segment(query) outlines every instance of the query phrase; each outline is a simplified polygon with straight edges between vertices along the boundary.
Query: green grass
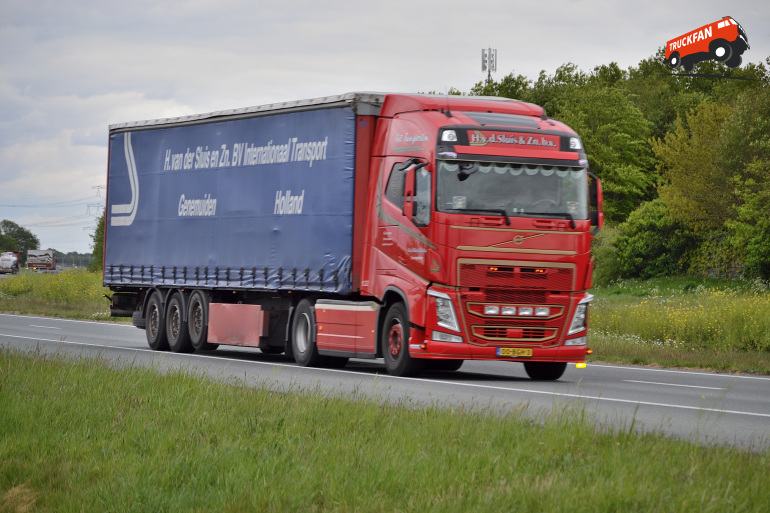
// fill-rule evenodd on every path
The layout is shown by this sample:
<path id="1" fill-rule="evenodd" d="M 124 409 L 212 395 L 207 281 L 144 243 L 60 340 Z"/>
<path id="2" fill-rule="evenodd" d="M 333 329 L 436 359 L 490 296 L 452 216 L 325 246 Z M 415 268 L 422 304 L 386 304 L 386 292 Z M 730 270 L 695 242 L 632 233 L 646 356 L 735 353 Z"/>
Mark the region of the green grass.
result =
<path id="1" fill-rule="evenodd" d="M 39 273 L 23 271 L 16 275 L 7 275 L 0 280 L 0 311 L 26 315 L 52 316 L 66 318 L 86 320 L 111 320 L 109 313 L 109 302 L 102 294 L 112 295 L 109 289 L 102 286 L 101 273 L 95 273 L 84 270 L 68 270 L 60 273 Z"/>
<path id="2" fill-rule="evenodd" d="M 582 410 L 568 407 L 550 417 L 533 420 L 521 414 L 436 407 L 412 408 L 407 397 L 398 405 L 352 397 L 327 398 L 317 392 L 277 393 L 232 383 L 212 382 L 185 371 L 161 375 L 153 369 L 133 368 L 116 369 L 93 359 L 70 360 L 0 349 L 0 512 L 35 511 L 180 511 L 445 511 L 608 511 L 764 511 L 770 500 L 768 453 L 705 446 L 625 431 L 600 432 Z"/>
<path id="3" fill-rule="evenodd" d="M 596 300 L 592 303 L 589 341 L 596 352 L 595 359 L 638 364 L 707 368 L 721 371 L 770 373 L 770 292 L 767 283 L 738 281 L 710 281 L 681 278 L 622 282 L 612 286 L 594 289 Z"/>

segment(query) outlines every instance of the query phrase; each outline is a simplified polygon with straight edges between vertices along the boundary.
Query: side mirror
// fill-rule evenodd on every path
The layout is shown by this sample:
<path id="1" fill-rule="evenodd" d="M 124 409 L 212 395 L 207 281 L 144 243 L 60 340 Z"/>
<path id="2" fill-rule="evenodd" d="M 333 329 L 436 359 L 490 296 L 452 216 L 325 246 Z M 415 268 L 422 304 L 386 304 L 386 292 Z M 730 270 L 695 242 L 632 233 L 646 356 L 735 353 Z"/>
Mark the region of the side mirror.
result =
<path id="1" fill-rule="evenodd" d="M 596 208 L 591 208 L 590 213 L 590 223 L 593 228 L 591 232 L 591 236 L 595 236 L 603 226 L 604 221 L 603 200 L 601 182 L 595 175 L 589 172 L 588 175 L 590 177 L 589 196 L 590 206 Z"/>

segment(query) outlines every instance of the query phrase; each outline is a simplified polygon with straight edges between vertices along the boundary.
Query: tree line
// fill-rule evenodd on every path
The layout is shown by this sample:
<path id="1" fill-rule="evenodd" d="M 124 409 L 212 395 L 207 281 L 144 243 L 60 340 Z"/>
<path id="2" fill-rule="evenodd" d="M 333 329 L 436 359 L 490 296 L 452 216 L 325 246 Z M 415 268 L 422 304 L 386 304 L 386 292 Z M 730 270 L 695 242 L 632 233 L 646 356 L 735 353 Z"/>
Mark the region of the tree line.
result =
<path id="1" fill-rule="evenodd" d="M 603 181 L 607 227 L 595 241 L 596 277 L 599 283 L 628 278 L 682 275 L 728 278 L 740 277 L 770 279 L 770 57 L 763 63 L 731 68 L 711 60 L 698 64 L 691 75 L 674 74 L 665 63 L 662 47 L 656 54 L 625 70 L 613 62 L 585 73 L 570 62 L 559 67 L 552 76 L 542 71 L 535 82 L 512 72 L 498 81 L 478 82 L 467 94 L 453 88 L 450 94 L 501 96 L 543 105 L 548 115 L 569 125 L 582 137 L 592 171 Z"/>

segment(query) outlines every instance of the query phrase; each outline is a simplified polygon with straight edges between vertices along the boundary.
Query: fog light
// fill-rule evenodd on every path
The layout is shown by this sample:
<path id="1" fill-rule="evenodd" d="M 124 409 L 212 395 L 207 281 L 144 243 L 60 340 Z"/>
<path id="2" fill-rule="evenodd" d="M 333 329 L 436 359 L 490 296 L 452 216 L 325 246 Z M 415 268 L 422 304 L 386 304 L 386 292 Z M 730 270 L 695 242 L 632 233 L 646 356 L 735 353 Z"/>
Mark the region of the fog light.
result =
<path id="1" fill-rule="evenodd" d="M 516 308 L 514 307 L 503 307 L 501 311 L 502 315 L 511 316 L 516 315 Z"/>
<path id="2" fill-rule="evenodd" d="M 463 340 L 461 336 L 449 334 L 435 330 L 432 331 L 431 339 L 435 341 L 443 342 L 456 343 L 463 343 Z"/>
<path id="3" fill-rule="evenodd" d="M 539 307 L 535 309 L 535 316 L 539 316 L 544 317 L 550 316 L 550 308 L 546 307 Z"/>
<path id="4" fill-rule="evenodd" d="M 522 316 L 531 316 L 535 313 L 533 307 L 519 307 L 519 315 Z"/>
<path id="5" fill-rule="evenodd" d="M 486 305 L 484 308 L 484 314 L 487 315 L 499 315 L 500 311 L 500 307 L 498 306 L 490 305 Z"/>
<path id="6" fill-rule="evenodd" d="M 583 336 L 584 337 L 580 337 L 571 339 L 567 339 L 564 343 L 565 346 L 585 346 L 587 343 L 587 337 Z"/>

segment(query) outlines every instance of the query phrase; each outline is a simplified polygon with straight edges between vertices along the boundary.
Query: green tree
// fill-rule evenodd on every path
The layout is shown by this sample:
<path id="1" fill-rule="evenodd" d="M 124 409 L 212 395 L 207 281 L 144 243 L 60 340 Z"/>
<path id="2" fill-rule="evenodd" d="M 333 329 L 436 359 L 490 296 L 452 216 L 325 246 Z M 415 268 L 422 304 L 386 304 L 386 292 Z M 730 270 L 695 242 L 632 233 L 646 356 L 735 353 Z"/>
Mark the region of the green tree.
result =
<path id="1" fill-rule="evenodd" d="M 578 133 L 583 141 L 591 168 L 602 181 L 605 198 L 605 214 L 608 221 L 621 223 L 641 203 L 653 197 L 657 179 L 654 162 L 648 140 L 650 133 L 650 125 L 639 110 L 631 102 L 626 91 L 617 87 L 608 87 L 598 81 L 572 90 L 564 96 L 560 119 Z"/>
<path id="2" fill-rule="evenodd" d="M 92 237 L 92 258 L 88 265 L 88 270 L 93 271 L 101 271 L 103 266 L 104 238 L 104 230 L 106 215 L 106 208 L 102 213 L 97 222 L 96 228 Z"/>
<path id="3" fill-rule="evenodd" d="M 689 254 L 696 248 L 697 240 L 688 230 L 686 226 L 669 215 L 667 206 L 663 200 L 659 198 L 644 204 L 630 215 L 627 221 L 618 227 L 618 235 L 614 242 L 617 252 L 615 256 L 621 276 L 625 278 L 648 278 L 682 274 L 688 268 Z"/>
<path id="4" fill-rule="evenodd" d="M 29 249 L 38 249 L 40 245 L 39 239 L 28 230 L 9 220 L 3 220 L 0 224 L 0 234 L 7 240 L 15 242 L 16 247 L 11 249 L 20 253 L 20 266 L 26 262 L 26 254 Z"/>
<path id="5" fill-rule="evenodd" d="M 722 136 L 721 155 L 720 161 L 726 172 L 732 175 L 734 188 L 737 199 L 735 218 L 727 221 L 725 226 L 729 231 L 731 243 L 743 258 L 746 273 L 766 279 L 770 279 L 770 215 L 768 217 L 770 201 L 770 85 L 759 89 L 744 92 L 738 99 L 730 117 L 726 120 Z"/>
<path id="6" fill-rule="evenodd" d="M 653 151 L 659 160 L 658 169 L 663 180 L 658 192 L 669 207 L 669 212 L 677 219 L 682 221 L 698 234 L 721 228 L 727 220 L 735 217 L 736 196 L 734 192 L 732 177 L 720 164 L 720 137 L 723 125 L 731 111 L 729 106 L 704 101 L 694 110 L 688 113 L 685 120 L 678 119 L 674 131 L 667 134 L 663 139 L 653 138 L 651 142 Z"/>
<path id="7" fill-rule="evenodd" d="M 475 84 L 469 94 L 473 96 L 494 96 L 506 98 L 517 99 L 524 101 L 528 101 L 531 94 L 531 81 L 522 75 L 516 75 L 512 72 L 500 80 L 500 82 L 493 81 L 489 83 L 485 81 Z"/>

